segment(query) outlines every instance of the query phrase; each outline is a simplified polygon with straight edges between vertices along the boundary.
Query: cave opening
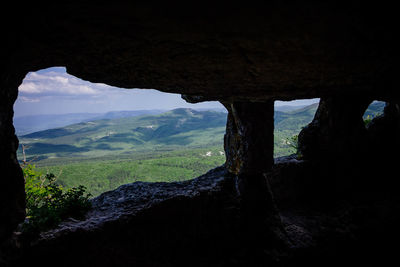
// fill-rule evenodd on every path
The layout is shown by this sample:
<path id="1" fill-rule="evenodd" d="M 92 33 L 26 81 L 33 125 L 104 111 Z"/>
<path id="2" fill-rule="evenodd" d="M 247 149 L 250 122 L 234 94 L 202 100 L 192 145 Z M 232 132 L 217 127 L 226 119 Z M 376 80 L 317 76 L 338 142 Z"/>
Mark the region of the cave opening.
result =
<path id="1" fill-rule="evenodd" d="M 303 99 L 288 101 L 274 101 L 274 158 L 298 154 L 298 136 L 301 130 L 312 121 L 319 105 L 319 98 L 314 98 L 310 99 Z"/>
<path id="2" fill-rule="evenodd" d="M 121 185 L 137 181 L 156 182 L 165 182 L 182 181 L 195 178 L 224 163 L 225 159 L 223 144 L 227 113 L 225 108 L 218 102 L 206 102 L 191 104 L 184 101 L 179 94 L 164 93 L 153 89 L 125 89 L 98 83 L 91 83 L 68 74 L 65 67 L 54 67 L 28 73 L 19 88 L 19 95 L 14 105 L 14 125 L 19 141 L 19 148 L 17 154 L 20 164 L 35 165 L 37 171 L 44 174 L 53 173 L 57 179 L 57 183 L 68 189 L 83 184 L 94 197 Z"/>
<path id="3" fill-rule="evenodd" d="M 383 115 L 385 106 L 387 103 L 383 101 L 373 100 L 365 111 L 363 115 L 363 119 L 366 127 L 368 127 L 374 118 Z"/>

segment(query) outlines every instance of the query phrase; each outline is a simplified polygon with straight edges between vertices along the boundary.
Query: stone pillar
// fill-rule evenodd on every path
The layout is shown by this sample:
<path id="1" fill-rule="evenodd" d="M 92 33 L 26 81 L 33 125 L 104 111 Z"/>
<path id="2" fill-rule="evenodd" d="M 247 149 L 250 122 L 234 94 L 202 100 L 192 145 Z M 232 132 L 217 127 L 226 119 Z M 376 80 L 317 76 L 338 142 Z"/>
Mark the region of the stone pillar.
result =
<path id="1" fill-rule="evenodd" d="M 368 126 L 367 129 L 369 137 L 369 142 L 371 143 L 371 147 L 375 152 L 380 154 L 380 156 L 385 155 L 389 157 L 393 154 L 393 151 L 397 151 L 400 147 L 400 103 L 393 101 L 387 102 L 382 115 L 374 118 Z"/>
<path id="2" fill-rule="evenodd" d="M 393 175 L 398 173 L 399 156 L 398 156 L 400 148 L 400 101 L 389 101 L 385 106 L 383 114 L 373 119 L 367 128 L 368 136 L 368 157 L 370 163 L 368 167 L 370 171 L 374 166 L 376 170 L 374 176 L 375 178 L 379 176 L 379 182 L 383 185 L 387 185 L 389 181 L 395 181 L 398 179 L 394 179 Z M 397 186 L 392 187 L 397 189 Z"/>
<path id="3" fill-rule="evenodd" d="M 228 111 L 228 117 L 225 137 L 224 142 L 226 157 L 226 167 L 231 173 L 236 175 L 236 186 L 241 202 L 244 234 L 249 240 L 267 242 L 278 246 L 282 245 L 286 246 L 287 242 L 278 211 L 273 199 L 266 173 L 271 170 L 273 163 L 273 151 L 274 141 L 273 137 L 274 125 L 274 100 L 264 102 L 236 102 L 228 104 L 224 103 Z"/>
<path id="4" fill-rule="evenodd" d="M 229 171 L 237 175 L 244 174 L 252 174 L 268 172 L 272 168 L 273 162 L 273 150 L 274 142 L 273 138 L 274 122 L 274 104 L 272 100 L 267 102 L 237 102 L 225 105 L 228 110 L 228 118 L 226 132 L 224 139 L 224 143 L 227 160 L 226 165 Z"/>
<path id="5" fill-rule="evenodd" d="M 338 96 L 321 98 L 321 100 L 313 121 L 302 130 L 299 135 L 299 151 L 304 159 L 321 160 L 327 159 L 332 160 L 332 159 L 339 160 L 345 157 L 359 155 L 365 146 L 366 136 L 366 130 L 362 116 L 371 101 L 369 98 L 360 97 Z"/>
<path id="6" fill-rule="evenodd" d="M 22 83 L 23 75 L 17 78 L 15 74 L 9 75 L 2 73 L 0 77 L 0 243 L 9 236 L 19 223 L 23 221 L 25 217 L 25 199 L 24 180 L 22 172 L 17 160 L 16 153 L 18 146 L 18 142 L 13 125 L 13 105 L 17 97 L 18 92 L 17 88 Z"/>

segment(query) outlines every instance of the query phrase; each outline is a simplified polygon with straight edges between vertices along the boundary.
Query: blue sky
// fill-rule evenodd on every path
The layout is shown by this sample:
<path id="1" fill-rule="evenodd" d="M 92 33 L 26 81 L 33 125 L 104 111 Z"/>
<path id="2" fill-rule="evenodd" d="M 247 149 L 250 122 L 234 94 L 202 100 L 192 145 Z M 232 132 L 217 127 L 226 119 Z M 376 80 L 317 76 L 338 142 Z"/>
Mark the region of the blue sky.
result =
<path id="1" fill-rule="evenodd" d="M 19 87 L 19 95 L 17 100 L 14 105 L 15 117 L 28 115 L 47 114 L 84 113 L 102 113 L 110 111 L 122 110 L 165 109 L 167 110 L 181 107 L 196 108 L 223 108 L 223 106 L 217 101 L 192 104 L 186 102 L 177 94 L 164 93 L 153 89 L 124 89 L 99 83 L 92 83 L 82 80 L 67 73 L 65 67 L 55 67 L 33 72 L 29 72 L 26 76 L 23 82 Z M 302 101 L 281 102 L 276 100 L 276 105 L 302 105 L 316 102 L 316 100 L 300 100 Z"/>

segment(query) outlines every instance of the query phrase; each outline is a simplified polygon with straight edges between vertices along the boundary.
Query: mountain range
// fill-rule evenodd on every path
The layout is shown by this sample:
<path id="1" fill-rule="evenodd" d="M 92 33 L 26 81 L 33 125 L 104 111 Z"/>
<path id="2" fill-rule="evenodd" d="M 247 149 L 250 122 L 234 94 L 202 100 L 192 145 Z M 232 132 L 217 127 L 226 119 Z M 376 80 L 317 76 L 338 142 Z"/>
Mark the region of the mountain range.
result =
<path id="1" fill-rule="evenodd" d="M 105 113 L 79 113 L 57 114 L 33 115 L 15 117 L 13 122 L 16 130 L 16 134 L 20 136 L 35 132 L 49 129 L 62 127 L 73 124 L 92 120 L 111 119 L 130 117 L 138 116 L 143 115 L 153 115 L 162 113 L 167 110 L 159 110 L 155 109 L 153 110 L 145 110 L 123 111 L 112 111 Z"/>
<path id="2" fill-rule="evenodd" d="M 27 155 L 31 157 L 49 158 L 62 157 L 86 157 L 128 154 L 143 151 L 150 151 L 173 150 L 185 148 L 194 148 L 214 146 L 223 146 L 223 138 L 225 131 L 227 112 L 206 110 L 202 111 L 185 108 L 179 108 L 167 112 L 159 110 L 141 111 L 125 111 L 111 112 L 104 114 L 85 114 L 81 117 L 84 121 L 66 126 L 39 131 L 19 136 L 20 144 L 25 146 Z M 311 121 L 318 107 L 318 103 L 294 109 L 283 109 L 275 111 L 275 155 L 280 156 L 293 152 L 291 147 L 287 145 L 287 140 L 298 132 Z M 384 102 L 373 102 L 364 115 L 376 116 L 384 107 Z M 78 119 L 79 114 L 65 116 L 64 122 Z"/>
<path id="3" fill-rule="evenodd" d="M 88 121 L 57 128 L 40 131 L 20 136 L 20 144 L 26 147 L 26 151 L 30 156 L 55 157 L 88 156 L 128 153 L 140 151 L 167 149 L 171 150 L 177 147 L 199 147 L 218 144 L 222 142 L 222 137 L 225 131 L 226 119 L 226 113 L 214 111 L 200 111 L 189 109 L 177 109 L 160 114 L 154 115 L 146 115 Z"/>
<path id="4" fill-rule="evenodd" d="M 124 184 L 137 181 L 158 182 L 181 181 L 197 177 L 211 169 L 221 165 L 225 162 L 223 143 L 227 116 L 227 112 L 186 109 L 177 109 L 157 114 L 146 114 L 131 116 L 129 112 L 119 112 L 108 114 L 108 118 L 95 119 L 97 115 L 85 121 L 64 126 L 31 133 L 19 136 L 20 146 L 17 158 L 22 159 L 22 144 L 28 161 L 34 163 L 43 174 L 52 173 L 56 175 L 58 184 L 66 188 L 75 187 L 81 185 L 87 187 L 89 192 L 95 196 Z M 285 109 L 275 110 L 274 147 L 274 156 L 278 157 L 295 153 L 293 138 L 299 131 L 313 119 L 317 104 L 307 106 Z M 383 105 L 379 103 L 373 103 L 366 112 L 365 116 L 382 112 Z"/>
<path id="5" fill-rule="evenodd" d="M 56 114 L 46 114 L 22 116 L 14 117 L 14 125 L 17 135 L 20 136 L 39 131 L 55 128 L 63 127 L 65 126 L 82 122 L 92 121 L 106 119 L 114 119 L 132 117 L 146 115 L 155 115 L 167 112 L 167 110 L 159 109 L 152 109 L 150 110 L 140 110 L 118 111 L 111 111 L 104 113 L 78 113 Z M 207 109 L 199 108 L 195 110 L 201 111 L 205 111 L 210 110 L 224 113 L 228 112 L 223 108 L 219 108 Z"/>

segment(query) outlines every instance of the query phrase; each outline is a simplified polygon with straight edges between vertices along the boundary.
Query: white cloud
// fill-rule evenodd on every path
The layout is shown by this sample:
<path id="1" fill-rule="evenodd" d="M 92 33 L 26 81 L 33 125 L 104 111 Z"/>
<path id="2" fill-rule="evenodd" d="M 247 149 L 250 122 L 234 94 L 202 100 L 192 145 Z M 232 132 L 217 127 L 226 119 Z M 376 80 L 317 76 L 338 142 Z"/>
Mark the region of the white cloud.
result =
<path id="1" fill-rule="evenodd" d="M 54 67 L 50 68 L 28 73 L 23 82 L 19 88 L 19 96 L 15 104 L 14 111 L 18 116 L 36 114 L 50 114 L 63 113 L 86 112 L 105 112 L 115 110 L 163 109 L 171 109 L 180 107 L 201 108 L 208 108 L 223 107 L 219 102 L 206 102 L 194 105 L 186 103 L 178 94 L 171 94 L 165 93 L 152 89 L 124 89 L 107 85 L 103 83 L 92 83 L 80 79 L 71 75 L 67 74 L 64 67 Z"/>
<path id="2" fill-rule="evenodd" d="M 106 93 L 107 89 L 112 88 L 109 86 L 104 84 L 100 84 L 92 83 L 79 79 L 73 76 L 66 73 L 50 72 L 52 71 L 44 73 L 30 72 L 25 78 L 23 82 L 19 88 L 19 92 L 25 95 L 33 95 L 48 96 L 55 95 L 59 96 L 66 95 L 64 96 L 73 95 L 91 96 L 100 95 Z"/>
<path id="3" fill-rule="evenodd" d="M 32 82 L 24 82 L 20 85 L 19 90 L 19 92 L 24 93 L 33 94 L 42 92 L 41 91 L 38 87 L 36 83 Z"/>
<path id="4" fill-rule="evenodd" d="M 53 76 L 53 80 L 62 84 L 68 84 L 69 80 L 68 78 L 59 76 L 55 76 L 54 78 Z"/>
<path id="5" fill-rule="evenodd" d="M 40 99 L 38 98 L 33 98 L 22 96 L 18 98 L 20 99 L 20 101 L 27 103 L 35 103 L 40 102 Z"/>

